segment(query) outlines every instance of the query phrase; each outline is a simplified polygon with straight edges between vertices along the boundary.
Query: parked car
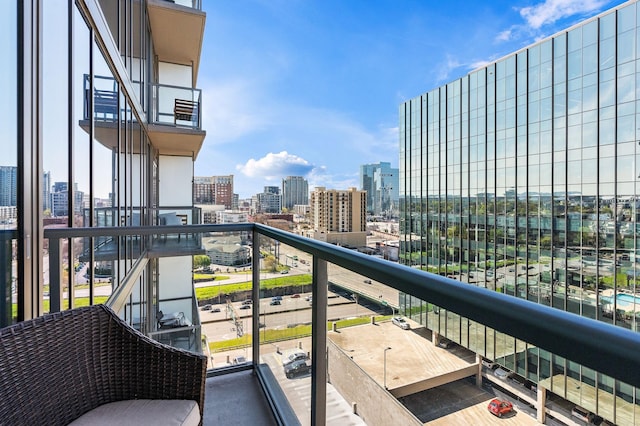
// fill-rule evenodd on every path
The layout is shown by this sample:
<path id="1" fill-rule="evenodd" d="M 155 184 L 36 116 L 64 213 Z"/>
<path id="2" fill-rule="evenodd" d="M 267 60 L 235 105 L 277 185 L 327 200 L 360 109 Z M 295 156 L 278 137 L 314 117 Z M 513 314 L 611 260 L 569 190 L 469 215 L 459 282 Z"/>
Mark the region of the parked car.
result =
<path id="1" fill-rule="evenodd" d="M 410 329 L 410 327 L 409 323 L 406 322 L 404 318 L 400 317 L 393 317 L 392 319 L 392 323 L 397 326 L 404 330 L 406 330 Z"/>
<path id="2" fill-rule="evenodd" d="M 241 305 L 239 309 L 245 310 L 247 309 L 251 309 L 251 305 L 249 304 L 245 304 Z"/>
<path id="3" fill-rule="evenodd" d="M 307 354 L 303 351 L 299 349 L 298 349 L 284 356 L 282 359 L 283 366 L 286 366 L 296 361 L 302 360 L 306 360 L 307 358 Z"/>
<path id="4" fill-rule="evenodd" d="M 365 279 L 363 282 L 367 284 L 372 284 L 372 281 L 369 279 Z"/>
<path id="5" fill-rule="evenodd" d="M 280 302 L 283 298 L 282 296 L 278 295 L 277 296 L 273 296 L 272 299 L 273 300 L 280 300 Z"/>
<path id="6" fill-rule="evenodd" d="M 439 347 L 444 349 L 448 349 L 452 348 L 455 344 L 455 343 L 447 339 L 441 338 L 437 345 Z"/>
<path id="7" fill-rule="evenodd" d="M 212 308 L 211 311 L 213 313 L 221 312 L 221 309 L 218 307 L 214 307 L 216 308 Z"/>
<path id="8" fill-rule="evenodd" d="M 592 421 L 595 417 L 595 415 L 589 411 L 583 408 L 578 406 L 574 406 L 571 412 L 571 415 L 581 420 L 586 423 L 588 423 Z"/>
<path id="9" fill-rule="evenodd" d="M 278 299 L 272 299 L 270 303 L 270 305 L 281 305 L 281 301 Z"/>
<path id="10" fill-rule="evenodd" d="M 246 299 L 248 300 L 244 300 L 242 303 L 242 305 L 248 305 L 252 304 L 252 300 L 251 299 Z"/>
<path id="11" fill-rule="evenodd" d="M 483 358 L 481 362 L 482 362 L 482 366 L 487 368 L 488 369 L 493 369 L 496 364 L 494 362 L 487 359 Z"/>
<path id="12" fill-rule="evenodd" d="M 233 358 L 233 364 L 235 365 L 240 364 L 244 364 L 242 363 L 248 362 L 247 361 L 246 357 L 241 355 L 242 356 L 237 356 Z"/>
<path id="13" fill-rule="evenodd" d="M 494 371 L 494 375 L 500 379 L 503 380 L 505 380 L 510 377 L 512 373 L 502 368 L 498 368 Z"/>
<path id="14" fill-rule="evenodd" d="M 210 311 L 212 310 L 212 306 L 211 304 L 207 304 L 202 307 L 203 312 L 204 311 Z"/>
<path id="15" fill-rule="evenodd" d="M 290 272 L 287 270 L 283 270 L 279 273 L 282 274 L 287 274 Z"/>
<path id="16" fill-rule="evenodd" d="M 513 411 L 513 406 L 511 402 L 505 400 L 501 400 L 496 398 L 491 400 L 488 406 L 489 413 L 490 412 L 498 417 L 500 417 Z"/>
<path id="17" fill-rule="evenodd" d="M 311 371 L 311 365 L 305 359 L 301 359 L 295 361 L 288 364 L 284 367 L 284 371 L 287 378 L 292 378 L 297 375 L 307 373 Z"/>
<path id="18" fill-rule="evenodd" d="M 298 294 L 294 294 L 290 297 L 293 298 L 300 298 L 300 295 Z"/>

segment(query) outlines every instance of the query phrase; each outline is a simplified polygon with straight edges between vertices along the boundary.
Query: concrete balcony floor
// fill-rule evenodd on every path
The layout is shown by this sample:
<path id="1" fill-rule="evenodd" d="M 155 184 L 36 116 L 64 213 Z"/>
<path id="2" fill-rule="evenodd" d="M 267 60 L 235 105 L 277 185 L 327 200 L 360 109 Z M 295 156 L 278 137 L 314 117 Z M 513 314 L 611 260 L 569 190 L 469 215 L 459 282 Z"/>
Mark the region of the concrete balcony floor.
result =
<path id="1" fill-rule="evenodd" d="M 225 425 L 230 426 L 236 425 L 269 426 L 277 424 L 256 376 L 253 371 L 249 370 L 225 375 L 207 378 L 205 388 L 205 401 L 203 426 Z"/>

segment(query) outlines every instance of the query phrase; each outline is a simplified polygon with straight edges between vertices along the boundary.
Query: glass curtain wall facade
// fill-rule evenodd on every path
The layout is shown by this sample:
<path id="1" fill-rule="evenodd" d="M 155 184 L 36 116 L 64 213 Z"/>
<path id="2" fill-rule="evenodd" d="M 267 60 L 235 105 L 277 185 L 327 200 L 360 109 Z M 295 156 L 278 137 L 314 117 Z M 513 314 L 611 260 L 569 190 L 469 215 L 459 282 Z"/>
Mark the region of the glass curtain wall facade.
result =
<path id="1" fill-rule="evenodd" d="M 119 312 L 127 319 L 154 325 L 150 303 L 157 303 L 159 255 L 149 256 L 152 240 L 133 236 L 86 237 L 62 239 L 58 250 L 62 254 L 60 279 L 64 294 L 60 302 L 49 301 L 49 241 L 44 238 L 44 230 L 51 227 L 78 228 L 157 225 L 169 214 L 193 223 L 190 172 L 205 135 L 200 126 L 200 91 L 192 87 L 198 69 L 191 64 L 199 57 L 205 18 L 198 2 L 188 2 L 189 10 L 172 2 L 119 0 L 32 0 L 7 3 L 0 19 L 0 47 L 5 63 L 0 89 L 3 94 L 0 145 L 2 152 L 0 167 L 11 171 L 17 177 L 10 185 L 2 185 L 0 199 L 10 200 L 0 207 L 0 326 L 35 317 L 46 312 L 87 304 L 103 303 L 125 280 L 138 282 L 125 312 Z M 162 47 L 162 53 L 157 53 L 151 29 L 152 21 L 162 30 L 164 19 L 171 20 L 175 16 L 184 17 L 176 25 L 194 29 L 186 38 Z M 165 173 L 171 173 L 176 163 L 184 166 L 188 188 L 160 187 L 159 182 L 162 155 L 166 162 Z M 185 255 L 184 297 L 171 295 L 175 299 L 182 297 L 190 307 L 192 301 L 191 258 Z M 67 192 L 56 200 L 65 204 L 63 209 L 53 210 L 54 184 Z M 171 104 L 171 112 L 160 126 L 154 118 L 165 105 Z M 182 61 L 189 65 L 175 65 L 175 49 L 181 54 L 188 47 L 190 58 Z M 163 215 L 159 210 L 161 190 L 171 211 Z M 175 194 L 187 194 L 188 203 L 176 203 L 170 197 Z M 90 288 L 81 296 L 76 293 L 76 287 L 86 285 Z M 135 264 L 145 257 L 146 267 L 135 269 Z"/>
<path id="2" fill-rule="evenodd" d="M 0 187 L 0 266 L 0 326 L 15 322 L 18 313 L 11 308 L 13 298 L 16 293 L 21 276 L 17 266 L 17 259 L 19 239 L 18 234 L 17 200 L 21 195 L 18 189 L 23 184 L 17 182 L 17 170 L 19 158 L 18 145 L 18 123 L 15 112 L 18 106 L 18 30 L 18 8 L 16 2 L 9 2 L 3 9 L 0 19 L 0 48 L 7 63 L 14 66 L 7 66 L 3 71 L 3 77 L 0 81 L 0 91 L 3 95 L 3 101 L 0 105 L 0 126 L 3 130 L 0 136 L 0 147 L 2 154 L 0 161 L 0 169 L 4 169 L 5 179 L 7 175 L 15 176 L 15 189 L 4 183 Z M 12 193 L 17 194 L 13 203 Z"/>
<path id="3" fill-rule="evenodd" d="M 639 244 L 640 168 L 640 6 L 633 1 L 582 23 L 400 105 L 401 262 L 451 278 L 633 330 L 640 330 Z M 400 305 L 405 314 L 452 340 L 500 364 L 560 396 L 620 424 L 640 424 L 639 391 L 596 372 L 475 323 L 401 293 Z"/>

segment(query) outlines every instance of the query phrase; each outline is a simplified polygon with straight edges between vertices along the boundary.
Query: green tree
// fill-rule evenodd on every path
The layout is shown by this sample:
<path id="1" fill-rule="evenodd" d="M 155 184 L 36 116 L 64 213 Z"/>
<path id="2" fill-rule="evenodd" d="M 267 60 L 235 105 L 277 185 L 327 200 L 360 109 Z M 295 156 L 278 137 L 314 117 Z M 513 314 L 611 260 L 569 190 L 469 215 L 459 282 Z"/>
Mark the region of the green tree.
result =
<path id="1" fill-rule="evenodd" d="M 276 272 L 277 270 L 278 263 L 276 258 L 272 255 L 269 255 L 264 258 L 263 263 L 266 270 L 270 272 Z"/>
<path id="2" fill-rule="evenodd" d="M 193 264 L 195 268 L 202 267 L 206 267 L 210 266 L 211 262 L 211 260 L 209 256 L 205 255 L 194 255 L 193 258 Z"/>

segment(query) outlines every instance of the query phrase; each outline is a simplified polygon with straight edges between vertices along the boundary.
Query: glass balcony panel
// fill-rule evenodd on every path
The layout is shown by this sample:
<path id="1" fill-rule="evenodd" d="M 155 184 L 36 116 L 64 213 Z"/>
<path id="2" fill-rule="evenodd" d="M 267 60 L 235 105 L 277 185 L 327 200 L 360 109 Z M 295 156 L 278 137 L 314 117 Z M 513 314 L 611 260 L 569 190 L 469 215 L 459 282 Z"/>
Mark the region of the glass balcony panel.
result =
<path id="1" fill-rule="evenodd" d="M 198 315 L 202 324 L 202 339 L 208 343 L 212 368 L 220 368 L 252 362 L 252 310 L 253 306 L 252 293 L 253 286 L 250 236 L 245 232 L 217 233 L 204 233 L 201 237 L 203 252 L 193 257 L 193 278 L 196 297 L 199 309 Z"/>
<path id="2" fill-rule="evenodd" d="M 0 312 L 3 316 L 0 320 L 0 326 L 6 326 L 16 322 L 17 316 L 17 280 L 18 276 L 17 272 L 18 268 L 17 259 L 17 233 L 15 220 L 4 219 L 0 219 L 0 256 L 2 276 L 0 278 L 0 289 L 2 292 L 2 297 L 0 300 Z"/>
<path id="3" fill-rule="evenodd" d="M 353 416 L 352 400 L 357 402 L 356 411 L 375 410 L 354 395 L 365 387 L 381 398 L 390 398 L 387 407 L 401 397 L 409 408 L 411 398 L 401 396 L 408 386 L 427 386 L 434 376 L 416 377 L 420 374 L 437 372 L 441 364 L 477 372 L 476 355 L 463 346 L 486 345 L 487 357 L 533 381 L 539 375 L 541 386 L 612 421 L 632 420 L 636 407 L 630 390 L 593 370 L 538 349 L 515 337 L 494 331 L 448 310 L 440 309 L 436 313 L 429 301 L 420 301 L 406 295 L 386 296 L 384 285 L 376 280 L 328 263 L 328 304 L 328 338 L 325 342 L 328 356 L 327 411 L 337 409 L 341 416 Z M 231 232 L 208 232 L 192 239 L 202 241 L 202 254 L 195 257 L 189 254 L 151 258 L 148 266 L 135 280 L 121 314 L 130 324 L 141 329 L 150 325 L 146 332 L 153 337 L 180 347 L 205 351 L 201 341 L 208 341 L 214 351 L 214 366 L 238 365 L 252 358 L 253 316 L 255 309 L 259 317 L 259 364 L 269 366 L 294 410 L 303 424 L 310 424 L 309 399 L 313 392 L 311 379 L 306 371 L 287 379 L 281 358 L 287 350 L 301 349 L 308 356 L 314 352 L 307 340 L 310 332 L 320 332 L 307 326 L 312 322 L 312 307 L 306 299 L 312 280 L 311 256 L 268 238 L 261 238 L 256 242 L 264 253 L 260 263 L 260 298 L 246 303 L 248 295 L 252 297 L 252 272 L 245 264 L 211 265 L 211 258 L 216 256 L 211 240 L 235 241 L 228 246 L 248 248 L 250 241 L 246 231 Z M 62 244 L 61 272 L 65 265 L 75 265 L 88 240 L 91 248 L 100 237 L 74 237 L 72 246 Z M 399 304 L 406 312 L 405 322 L 389 319 Z M 230 347 L 229 341 L 237 338 L 238 323 L 247 340 Z M 607 398 L 613 398 L 617 412 L 609 412 L 602 405 Z M 61 281 L 77 285 L 78 277 L 68 272 Z M 94 276 L 102 261 L 95 259 L 88 265 Z M 421 321 L 430 315 L 434 318 L 430 331 Z M 281 304 L 271 304 L 275 292 L 282 292 Z M 422 357 L 435 357 L 438 365 L 432 367 Z M 80 303 L 79 289 L 74 286 L 74 305 Z M 273 310 L 283 309 L 287 312 L 282 321 Z M 193 292 L 194 280 L 199 304 L 202 309 L 198 310 Z M 325 360 L 311 360 L 317 365 Z"/>
<path id="4" fill-rule="evenodd" d="M 200 10 L 201 8 L 201 0 L 165 0 L 175 4 Z"/>
<path id="5" fill-rule="evenodd" d="M 312 347 L 312 256 L 277 241 L 262 237 L 259 242 L 261 255 L 260 264 L 260 292 L 259 319 L 260 363 L 268 365 L 296 416 L 303 425 L 311 425 L 311 370 L 314 360 L 311 355 Z"/>
<path id="6" fill-rule="evenodd" d="M 156 84 L 153 87 L 153 106 L 152 123 L 199 129 L 201 128 L 201 120 L 200 116 L 201 108 L 201 90 L 184 87 Z"/>
<path id="7" fill-rule="evenodd" d="M 125 314 L 134 328 L 151 327 L 152 331 L 145 333 L 153 339 L 171 346 L 193 352 L 206 354 L 209 360 L 211 359 L 209 348 L 202 344 L 207 341 L 203 337 L 202 327 L 195 292 L 191 297 L 177 300 L 166 301 L 158 305 L 159 310 L 153 314 L 153 321 L 147 321 L 146 312 L 148 297 L 137 297 L 133 293 L 131 300 L 124 309 Z M 143 279 L 139 290 L 144 293 Z M 189 286 L 183 285 L 183 290 Z M 165 312 L 160 308 L 164 306 Z M 159 289 L 161 294 L 164 289 Z"/>

